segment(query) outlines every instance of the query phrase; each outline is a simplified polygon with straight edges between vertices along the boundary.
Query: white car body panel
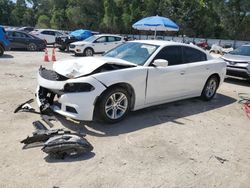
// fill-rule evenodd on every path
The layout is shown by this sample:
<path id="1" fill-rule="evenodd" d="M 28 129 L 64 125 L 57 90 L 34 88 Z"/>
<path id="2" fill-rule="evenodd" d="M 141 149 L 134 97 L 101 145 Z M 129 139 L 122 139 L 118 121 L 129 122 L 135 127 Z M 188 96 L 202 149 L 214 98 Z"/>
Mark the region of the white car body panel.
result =
<path id="1" fill-rule="evenodd" d="M 49 44 L 55 43 L 55 38 L 56 40 L 57 35 L 53 35 L 45 34 L 41 33 L 44 31 L 51 31 L 56 33 L 60 33 L 60 35 L 62 35 L 64 34 L 56 30 L 46 29 L 38 29 L 36 30 L 30 32 L 30 33 L 35 36 L 43 40 L 44 40 Z"/>
<path id="2" fill-rule="evenodd" d="M 155 56 L 163 47 L 177 44 L 173 42 L 159 41 L 135 41 L 138 42 L 152 44 L 156 44 L 160 46 L 145 63 L 143 66 L 137 66 L 134 64 L 120 59 L 104 57 L 86 57 L 63 61 L 59 61 L 54 64 L 53 69 L 58 73 L 69 78 L 73 78 L 65 81 L 50 81 L 43 78 L 38 74 L 38 85 L 53 90 L 63 90 L 65 83 L 90 83 L 95 89 L 89 92 L 69 93 L 65 93 L 57 100 L 62 104 L 61 108 L 53 106 L 54 111 L 60 113 L 60 114 L 74 119 L 91 121 L 93 118 L 95 103 L 98 98 L 107 88 L 113 85 L 124 83 L 130 85 L 133 89 L 135 96 L 135 98 L 132 110 L 136 110 L 155 105 L 186 98 L 200 96 L 203 88 L 208 78 L 213 74 L 219 74 L 221 84 L 223 82 L 226 72 L 226 63 L 221 59 L 214 59 L 206 52 L 208 61 L 199 62 L 163 67 L 157 67 L 147 66 L 151 63 Z M 95 70 L 105 64 L 114 64 L 127 66 L 125 67 L 127 68 L 90 74 Z M 74 107 L 78 113 L 77 114 L 68 112 L 67 113 L 66 106 Z M 178 45 L 188 46 L 187 45 L 178 43 Z M 192 46 L 193 48 L 200 49 Z"/>
<path id="3" fill-rule="evenodd" d="M 95 35 L 99 37 L 95 40 L 102 38 L 103 37 L 109 37 L 107 36 L 114 37 L 118 37 L 122 39 L 120 41 L 108 42 L 102 42 L 98 43 L 94 41 L 93 42 L 83 41 L 79 41 L 71 43 L 70 47 L 69 45 L 69 50 L 74 52 L 76 54 L 83 54 L 85 50 L 85 49 L 89 48 L 93 49 L 94 53 L 103 53 L 108 51 L 118 46 L 125 42 L 124 41 L 121 36 L 115 35 L 101 34 L 103 35 Z M 74 45 L 74 47 L 71 46 Z"/>
<path id="4" fill-rule="evenodd" d="M 71 78 L 73 78 L 90 74 L 92 72 L 101 66 L 107 63 L 109 64 L 126 65 L 136 66 L 135 64 L 125 61 L 121 59 L 112 58 L 104 57 L 82 57 L 82 58 L 66 60 L 67 61 L 58 61 L 53 64 L 53 69 L 58 73 L 64 76 Z"/>

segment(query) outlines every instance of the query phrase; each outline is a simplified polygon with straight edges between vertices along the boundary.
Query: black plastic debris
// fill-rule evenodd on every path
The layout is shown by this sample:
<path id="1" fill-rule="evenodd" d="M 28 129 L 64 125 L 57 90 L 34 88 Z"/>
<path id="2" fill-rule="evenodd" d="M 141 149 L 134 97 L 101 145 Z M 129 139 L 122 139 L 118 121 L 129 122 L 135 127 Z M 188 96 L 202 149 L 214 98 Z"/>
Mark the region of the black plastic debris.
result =
<path id="1" fill-rule="evenodd" d="M 28 136 L 28 137 L 21 141 L 21 143 L 26 144 L 31 144 L 37 142 L 45 142 L 52 137 L 60 135 L 69 134 L 80 136 L 84 136 L 86 135 L 75 133 L 71 133 L 71 131 L 60 129 L 50 129 L 52 130 L 44 129 L 39 129 L 35 131 L 32 136 Z M 42 124 L 41 121 L 40 124 Z"/>
<path id="2" fill-rule="evenodd" d="M 45 143 L 43 148 L 41 149 L 50 156 L 54 158 L 64 159 L 67 156 L 79 155 L 85 153 L 89 152 L 93 150 L 93 147 L 86 139 L 76 135 L 70 134 L 65 134 L 63 135 L 55 136 L 51 138 Z"/>
<path id="3" fill-rule="evenodd" d="M 14 111 L 14 113 L 16 113 L 20 111 L 32 111 L 32 112 L 36 110 L 32 108 L 29 104 L 33 102 L 34 100 L 35 99 L 31 99 L 27 101 L 23 103 L 22 103 L 19 105 L 18 106 Z"/>
<path id="4" fill-rule="evenodd" d="M 42 120 L 48 125 L 49 125 L 49 126 L 51 129 L 54 125 L 50 122 L 53 121 L 57 121 L 57 120 L 54 116 L 42 115 L 41 116 Z"/>

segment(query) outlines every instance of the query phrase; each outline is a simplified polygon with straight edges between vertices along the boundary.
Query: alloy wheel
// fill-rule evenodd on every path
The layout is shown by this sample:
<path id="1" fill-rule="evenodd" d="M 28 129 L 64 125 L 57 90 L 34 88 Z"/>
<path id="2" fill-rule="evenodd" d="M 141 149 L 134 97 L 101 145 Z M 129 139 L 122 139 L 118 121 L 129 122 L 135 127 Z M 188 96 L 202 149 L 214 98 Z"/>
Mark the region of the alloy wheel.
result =
<path id="1" fill-rule="evenodd" d="M 111 119 L 115 120 L 121 118 L 126 112 L 128 108 L 128 99 L 126 95 L 121 92 L 117 92 L 110 95 L 110 96 L 107 100 L 105 104 L 105 112 L 107 116 Z"/>

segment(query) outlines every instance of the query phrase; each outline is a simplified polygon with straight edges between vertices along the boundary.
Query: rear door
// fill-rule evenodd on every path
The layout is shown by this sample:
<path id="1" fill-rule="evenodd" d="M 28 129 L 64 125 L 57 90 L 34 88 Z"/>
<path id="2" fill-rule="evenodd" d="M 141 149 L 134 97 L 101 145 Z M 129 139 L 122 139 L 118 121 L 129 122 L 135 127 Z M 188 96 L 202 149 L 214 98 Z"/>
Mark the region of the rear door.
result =
<path id="1" fill-rule="evenodd" d="M 108 36 L 108 41 L 106 47 L 107 50 L 104 51 L 106 51 L 110 50 L 114 48 L 122 43 L 121 40 L 121 38 L 119 37 L 112 36 Z"/>
<path id="2" fill-rule="evenodd" d="M 203 88 L 207 78 L 209 77 L 210 67 L 211 62 L 207 60 L 207 55 L 203 52 L 197 49 L 191 47 L 183 46 L 183 60 L 186 65 L 187 63 L 186 73 L 187 83 L 189 87 L 187 88 L 188 90 L 188 94 L 192 95 L 194 94 L 199 95 L 201 92 Z"/>

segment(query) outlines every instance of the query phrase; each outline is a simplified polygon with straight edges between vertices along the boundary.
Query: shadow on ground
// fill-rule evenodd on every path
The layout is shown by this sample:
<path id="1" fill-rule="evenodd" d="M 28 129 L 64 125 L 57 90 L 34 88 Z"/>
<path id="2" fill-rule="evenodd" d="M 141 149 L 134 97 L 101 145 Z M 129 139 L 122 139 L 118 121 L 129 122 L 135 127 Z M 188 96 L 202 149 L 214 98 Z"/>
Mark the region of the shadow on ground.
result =
<path id="1" fill-rule="evenodd" d="M 239 85 L 244 86 L 250 86 L 250 80 L 243 79 L 231 77 L 227 77 L 224 81 L 227 83 Z"/>
<path id="2" fill-rule="evenodd" d="M 223 107 L 231 104 L 237 101 L 230 97 L 218 93 L 212 101 L 208 102 L 203 101 L 198 98 L 194 98 L 166 104 L 161 105 L 148 108 L 130 113 L 124 120 L 118 123 L 114 124 L 105 124 L 97 122 L 80 122 L 68 120 L 61 116 L 57 115 L 58 120 L 67 128 L 81 133 L 85 133 L 89 135 L 100 137 L 111 136 L 115 136 L 135 131 L 167 122 L 174 122 L 177 124 L 184 124 L 177 119 L 184 118 L 188 120 L 187 117 Z"/>
<path id="3" fill-rule="evenodd" d="M 5 58 L 9 59 L 13 58 L 13 56 L 8 54 L 4 54 L 0 57 L 0 61 L 2 59 L 7 59 Z"/>

